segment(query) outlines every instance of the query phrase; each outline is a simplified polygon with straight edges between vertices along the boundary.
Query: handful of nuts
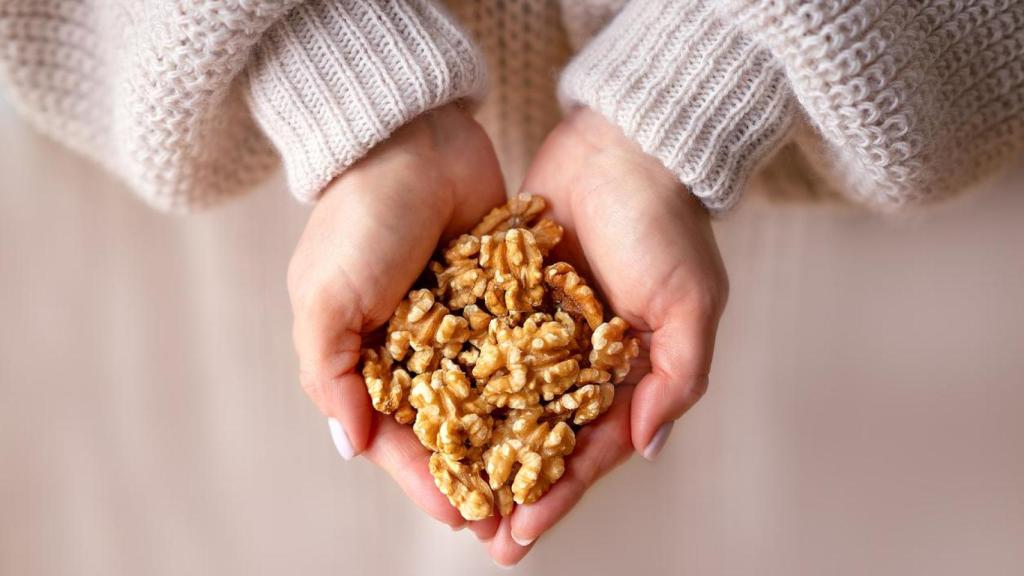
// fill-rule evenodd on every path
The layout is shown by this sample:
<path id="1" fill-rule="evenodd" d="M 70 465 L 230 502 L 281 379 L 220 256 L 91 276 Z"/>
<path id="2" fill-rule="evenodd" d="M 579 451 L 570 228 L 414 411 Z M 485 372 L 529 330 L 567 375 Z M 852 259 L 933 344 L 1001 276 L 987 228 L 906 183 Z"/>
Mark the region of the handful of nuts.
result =
<path id="1" fill-rule="evenodd" d="M 542 198 L 523 194 L 489 213 L 472 231 L 453 240 L 429 268 L 436 280 L 433 286 L 412 290 L 391 317 L 383 346 L 363 350 L 362 371 L 374 409 L 412 426 L 417 438 L 433 453 L 429 467 L 439 489 L 467 520 L 484 519 L 496 511 L 506 517 L 515 505 L 535 502 L 564 474 L 566 457 L 574 451 L 576 430 L 599 417 L 613 403 L 614 385 L 624 380 L 639 349 L 637 340 L 627 336 L 628 324 L 617 316 L 605 322 L 602 304 L 572 266 L 562 261 L 545 265 L 544 259 L 561 239 L 563 231 L 554 221 L 537 218 L 546 206 Z"/>

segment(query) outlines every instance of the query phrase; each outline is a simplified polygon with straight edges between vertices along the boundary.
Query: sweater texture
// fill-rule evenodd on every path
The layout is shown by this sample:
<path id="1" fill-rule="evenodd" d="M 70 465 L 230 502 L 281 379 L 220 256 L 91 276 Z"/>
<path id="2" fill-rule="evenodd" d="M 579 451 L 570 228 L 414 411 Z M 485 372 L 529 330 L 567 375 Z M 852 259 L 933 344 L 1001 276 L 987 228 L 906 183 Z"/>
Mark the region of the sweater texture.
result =
<path id="1" fill-rule="evenodd" d="M 302 201 L 314 201 L 326 185 L 400 126 L 425 111 L 455 100 L 470 100 L 493 139 L 511 189 L 515 189 L 537 147 L 564 110 L 583 105 L 598 111 L 669 169 L 714 212 L 734 206 L 754 173 L 772 173 L 776 183 L 807 182 L 882 210 L 943 197 L 965 188 L 1018 153 L 1024 140 L 1024 2 L 1013 0 L 589 0 L 451 1 L 444 5 L 428 0 L 4 0 L 0 2 L 0 79 L 6 94 L 35 126 L 119 175 L 152 206 L 171 211 L 195 210 L 248 190 L 283 163 L 292 192 Z"/>

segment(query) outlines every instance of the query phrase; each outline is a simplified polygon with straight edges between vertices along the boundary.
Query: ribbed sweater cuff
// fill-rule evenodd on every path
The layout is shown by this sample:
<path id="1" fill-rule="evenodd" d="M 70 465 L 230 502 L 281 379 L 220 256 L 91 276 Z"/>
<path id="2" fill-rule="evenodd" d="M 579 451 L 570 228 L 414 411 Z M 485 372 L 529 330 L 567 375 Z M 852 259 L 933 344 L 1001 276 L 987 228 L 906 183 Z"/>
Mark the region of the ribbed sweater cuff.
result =
<path id="1" fill-rule="evenodd" d="M 329 182 L 403 124 L 423 112 L 463 97 L 480 98 L 485 82 L 483 59 L 448 15 L 428 0 L 314 0 L 302 3 L 269 30 L 259 44 L 247 69 L 247 95 L 252 113 L 282 156 L 291 190 L 302 201 L 314 201 Z"/>
<path id="2" fill-rule="evenodd" d="M 781 143 L 795 114 L 795 102 L 782 69 L 767 50 L 759 46 L 741 31 L 739 24 L 718 16 L 710 0 L 632 0 L 604 31 L 594 38 L 564 71 L 558 93 L 564 108 L 585 105 L 601 113 L 675 174 L 711 211 L 723 211 L 733 206 L 752 170 Z"/>

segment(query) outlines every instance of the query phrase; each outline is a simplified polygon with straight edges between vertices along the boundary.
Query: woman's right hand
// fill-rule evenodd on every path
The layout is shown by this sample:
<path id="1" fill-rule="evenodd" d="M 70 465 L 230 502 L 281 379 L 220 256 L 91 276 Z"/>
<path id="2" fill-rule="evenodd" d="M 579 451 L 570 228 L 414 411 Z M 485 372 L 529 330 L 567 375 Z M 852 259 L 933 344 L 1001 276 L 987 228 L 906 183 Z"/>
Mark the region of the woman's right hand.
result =
<path id="1" fill-rule="evenodd" d="M 438 243 L 471 228 L 489 210 L 505 201 L 502 175 L 490 141 L 481 127 L 457 105 L 451 104 L 422 115 L 399 130 L 329 185 L 312 212 L 288 268 L 288 286 L 294 314 L 293 339 L 298 358 L 301 386 L 330 422 L 331 431 L 341 455 L 347 459 L 361 453 L 389 472 L 407 494 L 427 513 L 454 528 L 467 524 L 435 486 L 428 469 L 429 452 L 421 446 L 411 429 L 373 411 L 358 365 L 363 336 L 385 324 L 427 264 Z M 493 518 L 471 524 L 473 531 L 484 540 L 493 536 L 499 522 Z"/>

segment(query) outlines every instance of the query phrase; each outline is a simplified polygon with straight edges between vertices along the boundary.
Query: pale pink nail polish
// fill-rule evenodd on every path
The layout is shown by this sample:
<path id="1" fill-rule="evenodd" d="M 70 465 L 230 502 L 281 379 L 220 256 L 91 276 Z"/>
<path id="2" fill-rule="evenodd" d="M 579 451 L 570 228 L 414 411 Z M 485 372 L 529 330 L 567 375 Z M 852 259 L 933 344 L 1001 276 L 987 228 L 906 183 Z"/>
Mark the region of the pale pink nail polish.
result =
<path id="1" fill-rule="evenodd" d="M 516 565 L 517 564 L 513 564 L 507 565 L 502 564 L 496 560 L 493 560 L 494 564 L 499 568 L 503 570 L 509 571 L 514 569 Z"/>
<path id="2" fill-rule="evenodd" d="M 332 439 L 337 450 L 343 459 L 347 461 L 352 459 L 355 453 L 348 436 L 340 422 L 333 418 L 329 418 L 328 423 Z"/>
<path id="3" fill-rule="evenodd" d="M 642 454 L 645 459 L 652 461 L 656 458 L 663 448 L 667 441 L 674 425 L 674 420 L 661 425 L 645 449 Z"/>
<path id="4" fill-rule="evenodd" d="M 509 533 L 513 541 L 517 543 L 520 546 L 525 547 L 530 545 L 535 539 L 533 538 L 529 539 L 517 537 L 514 531 Z"/>

